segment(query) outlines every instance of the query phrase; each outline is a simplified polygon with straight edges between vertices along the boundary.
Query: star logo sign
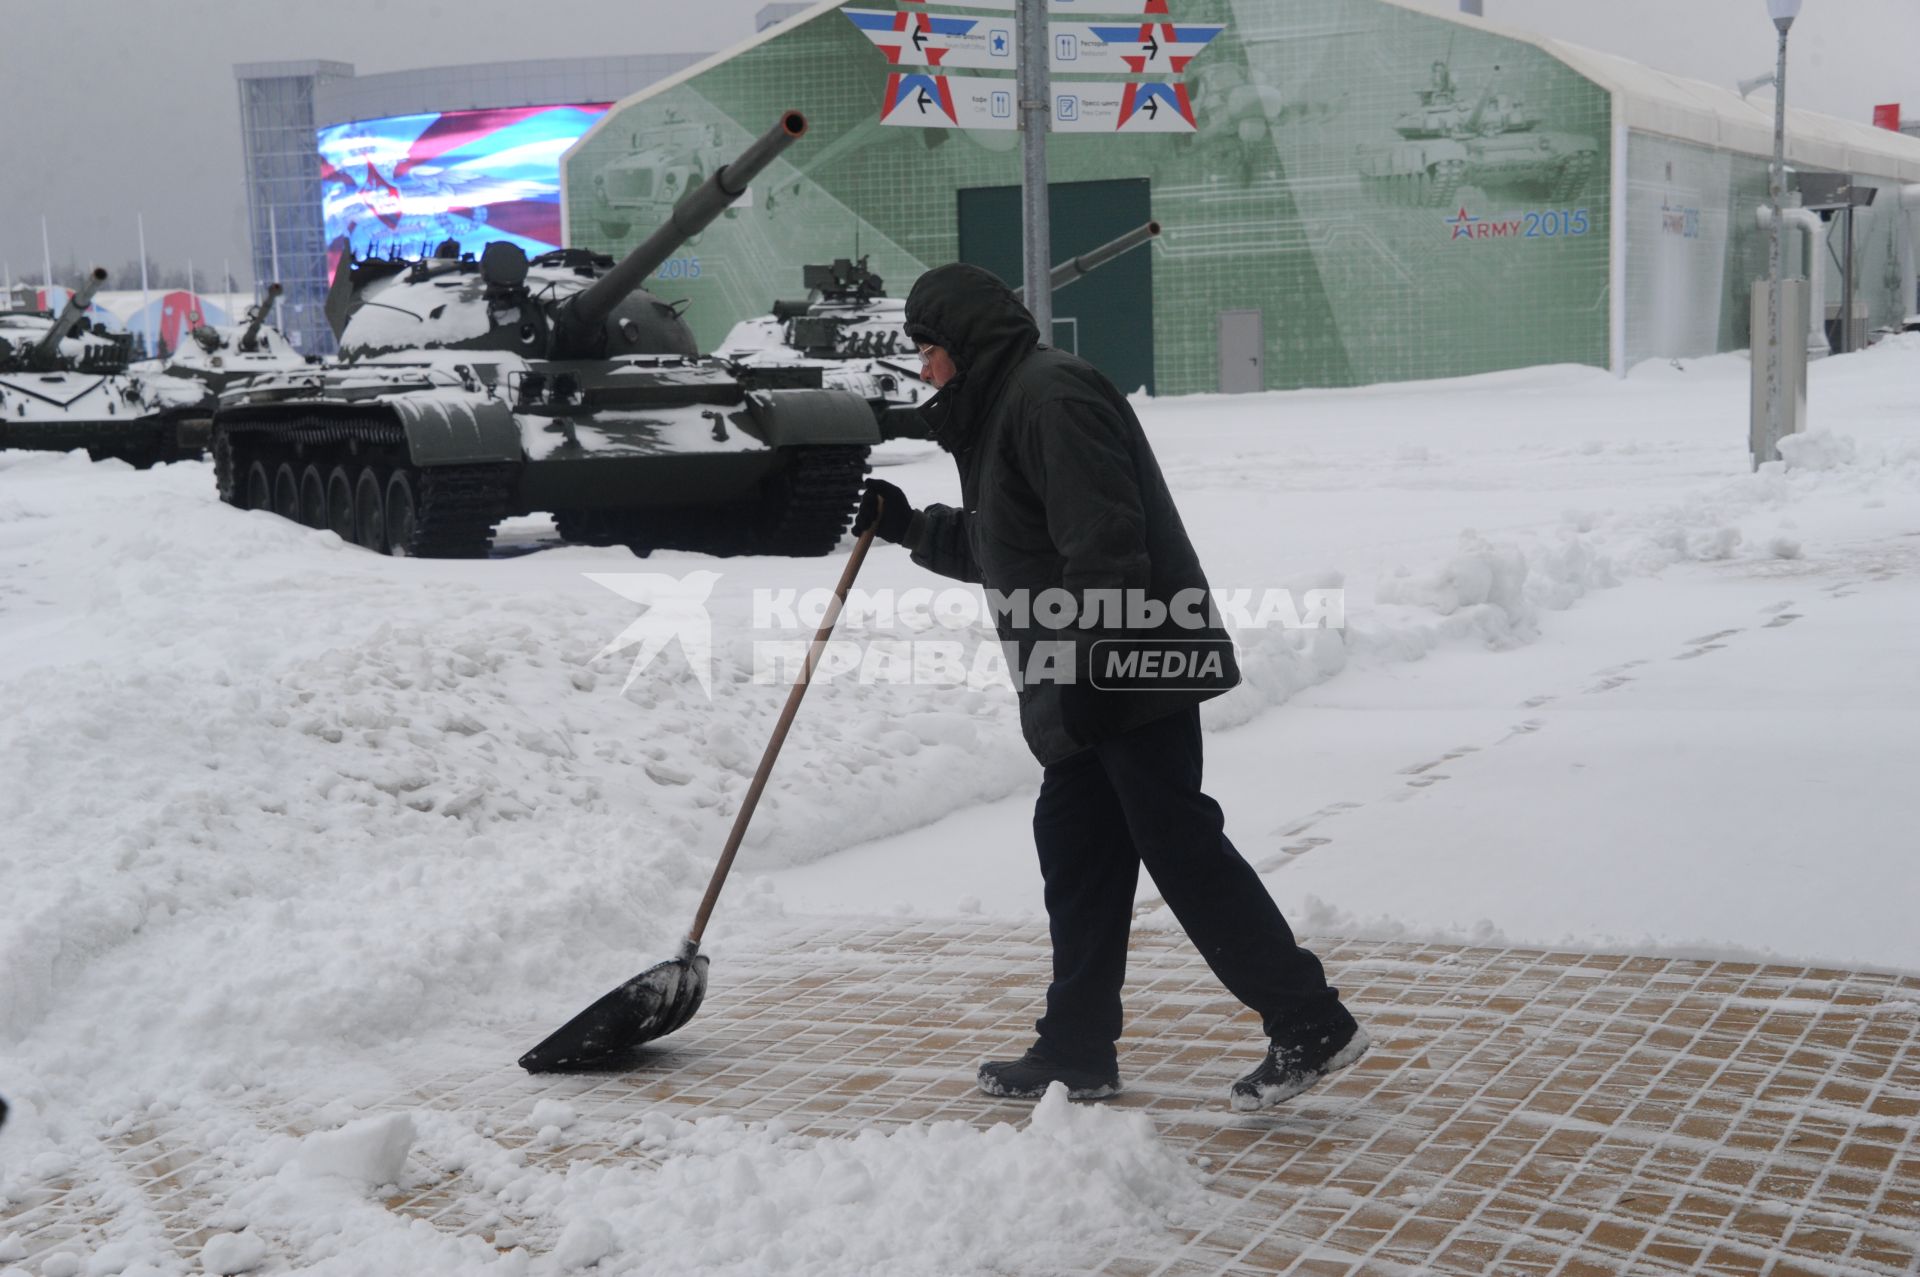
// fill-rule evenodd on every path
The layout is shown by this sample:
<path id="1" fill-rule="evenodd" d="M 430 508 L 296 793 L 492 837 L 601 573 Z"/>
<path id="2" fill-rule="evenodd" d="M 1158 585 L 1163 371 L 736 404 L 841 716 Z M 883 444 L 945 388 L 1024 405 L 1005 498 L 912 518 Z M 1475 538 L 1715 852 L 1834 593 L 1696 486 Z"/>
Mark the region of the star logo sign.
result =
<path id="1" fill-rule="evenodd" d="M 1473 225 L 1482 219 L 1470 215 L 1462 205 L 1456 216 L 1446 219 L 1447 224 L 1453 228 L 1451 238 L 1473 238 Z"/>
<path id="2" fill-rule="evenodd" d="M 993 45 L 993 50 L 996 54 L 1005 52 L 1006 48 L 1006 38 L 1004 34 L 996 32 L 993 37 L 992 41 Z"/>
<path id="3" fill-rule="evenodd" d="M 594 659 L 637 646 L 622 692 L 629 690 L 638 676 L 677 638 L 683 655 L 710 700 L 712 696 L 712 624 L 705 604 L 721 574 L 703 569 L 678 578 L 657 573 L 585 573 L 586 578 L 644 607 L 642 614 L 596 654 Z"/>

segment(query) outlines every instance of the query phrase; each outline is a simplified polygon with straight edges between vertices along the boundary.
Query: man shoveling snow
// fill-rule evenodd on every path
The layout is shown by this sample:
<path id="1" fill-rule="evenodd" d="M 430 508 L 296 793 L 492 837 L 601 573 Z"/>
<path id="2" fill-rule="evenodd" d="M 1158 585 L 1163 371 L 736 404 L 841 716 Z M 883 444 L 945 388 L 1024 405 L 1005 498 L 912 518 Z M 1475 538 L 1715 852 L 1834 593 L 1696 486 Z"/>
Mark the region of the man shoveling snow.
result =
<path id="1" fill-rule="evenodd" d="M 1117 1057 L 1127 945 L 1139 866 L 1144 863 L 1167 903 L 1224 986 L 1261 1016 L 1270 1043 L 1262 1064 L 1231 1087 L 1234 1108 L 1255 1109 L 1284 1101 L 1360 1058 L 1369 1044 L 1311 952 L 1299 946 L 1275 902 L 1225 834 L 1221 808 L 1203 792 L 1199 703 L 1232 687 L 1240 676 L 1201 569 L 1143 430 L 1124 398 L 1093 366 L 1039 343 L 1033 317 L 999 279 L 978 267 L 955 263 L 922 275 L 906 302 L 905 326 L 938 393 L 922 408 L 938 442 L 958 463 L 964 505 L 913 510 L 899 487 L 870 480 L 854 528 L 906 546 L 922 567 L 986 587 L 1014 667 L 1023 735 L 1046 771 L 1033 818 L 1053 945 L 1053 976 L 1035 1044 L 1018 1060 L 984 1063 L 977 1074 L 981 1090 L 999 1096 L 1037 1100 L 1057 1080 L 1076 1098 L 1106 1097 L 1119 1091 Z"/>

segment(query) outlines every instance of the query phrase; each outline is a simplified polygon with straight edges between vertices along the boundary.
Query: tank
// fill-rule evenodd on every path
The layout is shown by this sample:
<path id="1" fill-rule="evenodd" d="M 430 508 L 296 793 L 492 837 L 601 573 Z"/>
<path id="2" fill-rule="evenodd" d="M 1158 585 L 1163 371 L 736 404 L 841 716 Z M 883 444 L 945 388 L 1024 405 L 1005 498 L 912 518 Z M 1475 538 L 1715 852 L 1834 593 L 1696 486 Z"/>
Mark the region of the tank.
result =
<path id="1" fill-rule="evenodd" d="M 266 373 L 293 371 L 318 362 L 294 350 L 284 336 L 265 322 L 283 287 L 277 283 L 269 284 L 263 299 L 250 309 L 242 325 L 210 325 L 197 312 L 190 317 L 189 341 L 184 341 L 160 364 L 167 374 L 199 381 L 213 397 L 247 379 Z"/>
<path id="2" fill-rule="evenodd" d="M 1598 145 L 1593 138 L 1537 129 L 1539 118 L 1527 110 L 1524 100 L 1496 92 L 1497 70 L 1471 108 L 1460 99 L 1448 60 L 1434 62 L 1429 87 L 1419 91 L 1420 107 L 1398 118 L 1393 127 L 1401 140 L 1392 144 L 1362 146 L 1359 157 L 1362 182 L 1388 201 L 1418 207 L 1449 207 L 1461 186 L 1474 186 L 1493 198 L 1532 198 L 1549 203 L 1565 203 L 1579 196 L 1598 162 Z"/>
<path id="3" fill-rule="evenodd" d="M 161 374 L 130 372 L 132 338 L 127 334 L 107 333 L 85 317 L 93 297 L 108 276 L 104 269 L 94 269 L 58 313 L 13 310 L 0 313 L 0 449 L 58 451 L 83 449 L 95 460 L 115 458 L 143 469 L 159 462 L 196 458 L 203 453 L 203 439 L 194 428 L 194 406 L 204 398 L 200 386 Z"/>
<path id="4" fill-rule="evenodd" d="M 921 379 L 917 351 L 903 332 L 905 300 L 886 296 L 884 282 L 862 257 L 803 267 L 803 282 L 810 292 L 805 299 L 775 302 L 771 314 L 739 322 L 715 353 L 732 364 L 737 375 L 755 384 L 822 385 L 854 393 L 869 403 L 884 438 L 924 438 L 924 424 L 915 410 L 934 390 Z M 1051 268 L 1051 288 L 1057 292 L 1160 234 L 1160 223 L 1151 220 L 1108 243 Z"/>
<path id="5" fill-rule="evenodd" d="M 295 519 L 376 551 L 437 557 L 484 557 L 502 518 L 545 511 L 567 541 L 719 553 L 823 554 L 834 548 L 855 506 L 877 425 L 865 401 L 839 389 L 749 387 L 721 361 L 701 354 L 678 308 L 648 293 L 642 285 L 685 241 L 716 219 L 807 126 L 800 112 L 790 113 L 684 197 L 653 233 L 620 261 L 572 248 L 529 259 L 511 242 L 495 241 L 476 259 L 452 244 L 421 260 L 342 261 L 326 302 L 344 362 L 255 379 L 224 394 L 213 421 L 212 446 L 221 498 Z"/>

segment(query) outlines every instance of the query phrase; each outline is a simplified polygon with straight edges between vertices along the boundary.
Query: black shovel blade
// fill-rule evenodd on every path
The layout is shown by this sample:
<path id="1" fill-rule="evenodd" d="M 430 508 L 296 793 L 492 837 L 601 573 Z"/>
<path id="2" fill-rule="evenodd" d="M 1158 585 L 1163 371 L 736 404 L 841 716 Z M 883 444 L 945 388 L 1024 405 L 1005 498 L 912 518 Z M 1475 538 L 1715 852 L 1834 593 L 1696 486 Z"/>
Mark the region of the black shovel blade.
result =
<path id="1" fill-rule="evenodd" d="M 709 961 L 704 954 L 689 954 L 657 965 L 614 988 L 522 1056 L 518 1064 L 531 1073 L 612 1071 L 628 1068 L 639 1062 L 638 1047 L 678 1030 L 701 1008 L 707 986 Z"/>

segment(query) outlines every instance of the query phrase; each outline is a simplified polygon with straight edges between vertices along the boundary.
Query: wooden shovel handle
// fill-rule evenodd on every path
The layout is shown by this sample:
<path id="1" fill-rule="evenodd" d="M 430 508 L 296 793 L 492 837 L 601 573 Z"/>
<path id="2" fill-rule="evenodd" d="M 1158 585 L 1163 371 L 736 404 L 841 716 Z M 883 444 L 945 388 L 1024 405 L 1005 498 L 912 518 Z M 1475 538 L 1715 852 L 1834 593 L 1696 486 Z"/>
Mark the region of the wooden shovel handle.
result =
<path id="1" fill-rule="evenodd" d="M 719 861 L 687 937 L 686 952 L 691 952 L 699 943 L 778 754 L 810 682 L 811 675 L 830 636 L 871 543 L 878 520 L 878 510 L 874 522 L 859 537 L 834 591 L 834 597 L 810 646 L 803 667 L 792 688 L 734 822 Z"/>

